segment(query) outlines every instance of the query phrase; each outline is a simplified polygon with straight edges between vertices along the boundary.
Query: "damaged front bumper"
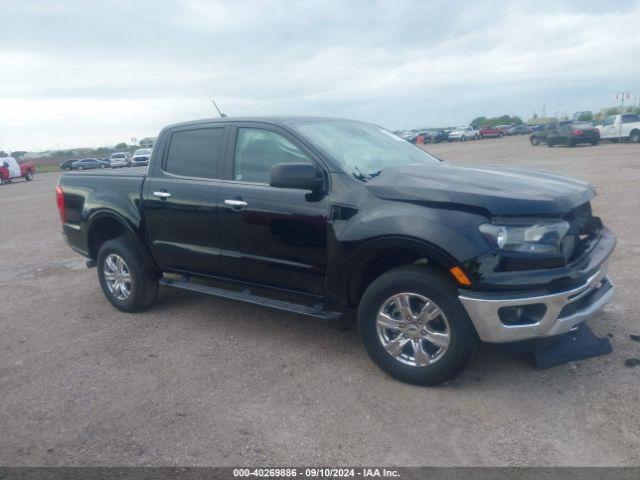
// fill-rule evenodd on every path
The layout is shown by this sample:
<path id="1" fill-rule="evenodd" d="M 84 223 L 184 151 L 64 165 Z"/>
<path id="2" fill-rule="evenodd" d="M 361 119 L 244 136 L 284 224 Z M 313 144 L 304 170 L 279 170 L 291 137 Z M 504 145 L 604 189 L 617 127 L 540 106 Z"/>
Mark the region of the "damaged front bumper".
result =
<path id="1" fill-rule="evenodd" d="M 481 340 L 490 343 L 502 343 L 557 336 L 572 330 L 598 313 L 613 296 L 615 288 L 607 276 L 606 263 L 580 286 L 558 293 L 542 294 L 518 294 L 461 292 L 459 298 L 474 325 Z"/>

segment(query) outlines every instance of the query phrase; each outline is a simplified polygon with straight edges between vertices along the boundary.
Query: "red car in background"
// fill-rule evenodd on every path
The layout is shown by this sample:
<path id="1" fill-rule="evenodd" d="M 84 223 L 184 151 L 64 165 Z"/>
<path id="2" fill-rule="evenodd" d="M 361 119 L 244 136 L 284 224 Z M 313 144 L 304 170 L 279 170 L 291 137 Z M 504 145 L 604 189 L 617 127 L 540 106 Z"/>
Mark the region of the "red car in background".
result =
<path id="1" fill-rule="evenodd" d="M 500 138 L 504 136 L 505 133 L 503 129 L 493 126 L 487 125 L 480 128 L 479 134 L 481 138 L 487 138 L 496 137 Z"/>
<path id="2" fill-rule="evenodd" d="M 36 171 L 35 163 L 31 162 L 18 162 L 12 157 L 4 157 L 0 159 L 0 185 L 2 184 L 11 182 L 14 178 L 23 178 L 27 181 L 31 181 L 33 178 Z"/>

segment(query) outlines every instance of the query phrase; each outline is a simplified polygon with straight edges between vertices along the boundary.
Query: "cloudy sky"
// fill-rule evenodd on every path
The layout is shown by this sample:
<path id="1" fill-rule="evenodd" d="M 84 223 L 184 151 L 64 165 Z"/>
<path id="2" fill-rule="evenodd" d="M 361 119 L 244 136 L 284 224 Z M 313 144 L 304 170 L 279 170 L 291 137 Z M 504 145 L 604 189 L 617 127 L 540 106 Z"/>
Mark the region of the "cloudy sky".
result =
<path id="1" fill-rule="evenodd" d="M 597 110 L 615 103 L 613 93 L 624 90 L 640 96 L 640 2 L 636 1 L 455 1 L 400 1 L 174 0 L 170 1 L 0 0 L 0 150 L 37 149 L 107 145 L 156 134 L 164 124 L 216 115 L 209 100 L 214 97 L 228 116 L 278 114 L 338 116 L 372 121 L 392 129 L 437 125 L 463 124 L 478 115 L 518 114 L 526 119 L 545 105 L 548 116 L 587 109 Z"/>

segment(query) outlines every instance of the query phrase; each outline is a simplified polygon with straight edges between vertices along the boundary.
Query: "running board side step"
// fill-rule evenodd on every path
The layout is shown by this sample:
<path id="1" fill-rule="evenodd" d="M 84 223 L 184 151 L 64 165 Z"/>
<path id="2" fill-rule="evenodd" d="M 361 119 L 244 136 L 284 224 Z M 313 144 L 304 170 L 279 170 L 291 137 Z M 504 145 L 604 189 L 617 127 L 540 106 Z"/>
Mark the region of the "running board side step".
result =
<path id="1" fill-rule="evenodd" d="M 312 306 L 303 305 L 270 298 L 253 294 L 247 289 L 241 291 L 229 290 L 200 284 L 192 282 L 187 278 L 175 279 L 165 278 L 161 278 L 159 283 L 164 286 L 196 292 L 218 297 L 230 299 L 290 312 L 317 318 L 326 321 L 330 321 L 339 319 L 343 313 L 326 310 L 323 304 L 319 303 Z"/>

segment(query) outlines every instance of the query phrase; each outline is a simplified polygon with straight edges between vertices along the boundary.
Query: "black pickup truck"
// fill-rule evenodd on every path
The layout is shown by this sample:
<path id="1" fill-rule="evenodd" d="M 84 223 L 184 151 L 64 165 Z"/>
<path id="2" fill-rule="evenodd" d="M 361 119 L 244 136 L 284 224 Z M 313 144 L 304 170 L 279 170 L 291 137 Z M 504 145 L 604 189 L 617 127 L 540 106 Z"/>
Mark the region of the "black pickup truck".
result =
<path id="1" fill-rule="evenodd" d="M 74 250 L 88 258 L 88 266 L 96 266 L 103 293 L 116 308 L 129 312 L 152 306 L 161 285 L 230 298 L 325 319 L 356 311 L 362 342 L 376 364 L 395 378 L 415 384 L 434 385 L 455 377 L 466 365 L 479 341 L 502 344 L 560 337 L 592 317 L 614 295 L 605 264 L 615 245 L 615 237 L 591 211 L 590 201 L 596 194 L 590 184 L 548 173 L 509 167 L 470 168 L 448 165 L 378 126 L 355 121 L 317 118 L 223 118 L 171 125 L 160 132 L 148 169 L 63 174 L 56 189 L 65 240 Z"/>

